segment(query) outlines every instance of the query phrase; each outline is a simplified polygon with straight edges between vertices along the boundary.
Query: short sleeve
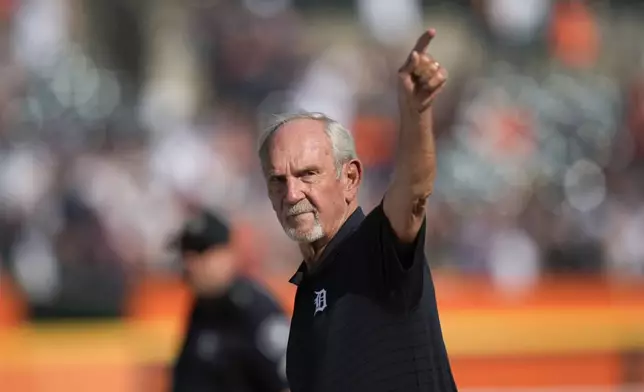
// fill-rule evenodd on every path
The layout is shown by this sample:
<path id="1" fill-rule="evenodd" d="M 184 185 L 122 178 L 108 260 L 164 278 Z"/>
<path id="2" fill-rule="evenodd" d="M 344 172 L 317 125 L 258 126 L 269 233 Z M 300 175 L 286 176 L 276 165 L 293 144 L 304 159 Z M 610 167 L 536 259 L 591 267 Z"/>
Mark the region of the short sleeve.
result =
<path id="1" fill-rule="evenodd" d="M 424 220 L 415 240 L 409 244 L 402 243 L 398 238 L 388 218 L 385 213 L 381 202 L 374 210 L 367 215 L 360 228 L 357 238 L 363 247 L 365 256 L 361 268 L 365 269 L 373 284 L 380 299 L 385 300 L 388 304 L 407 309 L 414 307 L 418 302 L 421 296 L 423 287 L 425 260 L 424 250 L 426 231 L 426 220 Z"/>

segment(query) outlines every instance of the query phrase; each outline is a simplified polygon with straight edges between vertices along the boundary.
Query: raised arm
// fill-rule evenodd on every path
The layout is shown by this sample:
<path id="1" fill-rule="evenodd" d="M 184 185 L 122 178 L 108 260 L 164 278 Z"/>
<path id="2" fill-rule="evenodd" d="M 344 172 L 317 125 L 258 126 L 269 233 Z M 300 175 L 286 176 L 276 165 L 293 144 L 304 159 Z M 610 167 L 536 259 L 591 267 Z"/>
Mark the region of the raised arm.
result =
<path id="1" fill-rule="evenodd" d="M 412 243 L 416 237 L 425 217 L 426 202 L 433 190 L 433 184 L 436 173 L 435 149 L 432 119 L 432 105 L 435 98 L 444 86 L 447 79 L 447 72 L 432 56 L 426 53 L 430 43 L 436 32 L 431 28 L 420 36 L 405 63 L 398 71 L 400 124 L 398 148 L 393 179 L 384 197 L 383 206 L 384 211 L 400 241 L 404 243 Z"/>

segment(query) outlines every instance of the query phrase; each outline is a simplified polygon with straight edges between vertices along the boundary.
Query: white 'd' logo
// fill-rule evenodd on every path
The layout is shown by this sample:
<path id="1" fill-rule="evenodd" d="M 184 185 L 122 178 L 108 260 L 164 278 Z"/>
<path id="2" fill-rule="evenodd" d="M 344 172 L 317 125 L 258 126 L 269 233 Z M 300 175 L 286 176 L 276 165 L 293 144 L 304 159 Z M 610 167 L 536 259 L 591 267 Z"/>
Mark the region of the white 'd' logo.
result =
<path id="1" fill-rule="evenodd" d="M 323 289 L 319 291 L 314 291 L 314 292 L 316 296 L 314 300 L 315 308 L 314 316 L 316 313 L 321 312 L 327 307 L 326 295 L 326 291 L 327 290 Z"/>

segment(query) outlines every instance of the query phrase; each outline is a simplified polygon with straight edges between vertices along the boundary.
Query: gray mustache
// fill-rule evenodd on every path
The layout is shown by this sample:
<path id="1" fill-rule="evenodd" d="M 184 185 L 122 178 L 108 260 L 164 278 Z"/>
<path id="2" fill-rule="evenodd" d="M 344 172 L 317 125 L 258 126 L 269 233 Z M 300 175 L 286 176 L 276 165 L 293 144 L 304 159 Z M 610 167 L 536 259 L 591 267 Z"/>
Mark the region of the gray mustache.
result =
<path id="1" fill-rule="evenodd" d="M 292 216 L 304 213 L 315 212 L 315 208 L 309 203 L 307 202 L 301 202 L 288 208 L 287 212 L 287 216 Z"/>

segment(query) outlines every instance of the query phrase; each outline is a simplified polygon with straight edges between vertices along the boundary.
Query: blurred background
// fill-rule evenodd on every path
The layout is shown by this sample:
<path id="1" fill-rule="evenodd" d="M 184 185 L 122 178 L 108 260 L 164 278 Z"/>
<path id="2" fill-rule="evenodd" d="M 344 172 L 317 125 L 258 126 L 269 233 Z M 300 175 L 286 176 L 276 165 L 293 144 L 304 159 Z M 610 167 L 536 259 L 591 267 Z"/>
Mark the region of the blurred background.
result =
<path id="1" fill-rule="evenodd" d="M 439 175 L 429 209 L 427 251 L 434 273 L 444 332 L 457 382 L 463 391 L 644 391 L 644 3 L 633 0 L 4 0 L 0 1 L 0 391 L 164 391 L 168 384 L 167 368 L 176 355 L 190 295 L 182 284 L 178 259 L 165 246 L 194 208 L 209 208 L 226 214 L 235 225 L 235 244 L 246 272 L 266 282 L 290 312 L 294 290 L 287 281 L 300 262 L 299 252 L 285 237 L 268 203 L 255 152 L 255 137 L 275 113 L 303 109 L 325 112 L 351 128 L 367 172 L 361 198 L 368 210 L 380 200 L 390 172 L 396 132 L 395 72 L 425 25 L 438 29 L 431 51 L 450 72 L 450 83 L 436 105 Z"/>

